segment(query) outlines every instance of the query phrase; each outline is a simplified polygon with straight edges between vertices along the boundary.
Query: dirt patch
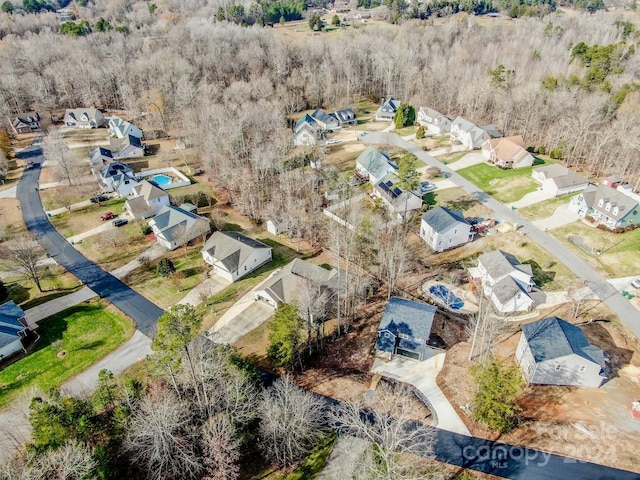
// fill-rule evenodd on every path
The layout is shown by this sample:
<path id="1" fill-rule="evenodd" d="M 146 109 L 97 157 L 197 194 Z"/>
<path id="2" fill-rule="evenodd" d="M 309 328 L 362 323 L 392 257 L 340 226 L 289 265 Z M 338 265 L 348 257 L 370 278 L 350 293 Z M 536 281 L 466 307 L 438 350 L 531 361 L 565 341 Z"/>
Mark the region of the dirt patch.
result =
<path id="1" fill-rule="evenodd" d="M 640 346 L 639 342 L 616 322 L 596 322 L 583 327 L 584 332 L 592 343 L 602 348 L 610 359 L 610 380 L 599 389 L 549 386 L 526 387 L 518 402 L 522 410 L 520 426 L 510 433 L 500 437 L 500 441 L 528 446 L 559 454 L 638 472 L 640 467 L 637 457 L 637 444 L 633 441 L 640 433 L 640 422 L 632 420 L 629 411 L 629 403 L 640 395 L 640 359 L 634 353 Z M 448 351 L 444 367 L 438 378 L 438 383 L 471 431 L 472 435 L 496 440 L 496 435 L 471 419 L 469 410 L 473 397 L 473 381 L 469 373 L 469 342 L 464 342 L 456 345 Z M 520 334 L 516 332 L 503 339 L 493 351 L 496 355 L 508 362 L 514 362 L 513 356 Z"/>
<path id="2" fill-rule="evenodd" d="M 20 208 L 20 203 L 17 199 L 7 198 L 3 198 L 0 202 L 0 228 L 4 229 L 4 236 L 10 237 L 26 231 L 26 227 L 24 223 L 22 212 Z"/>

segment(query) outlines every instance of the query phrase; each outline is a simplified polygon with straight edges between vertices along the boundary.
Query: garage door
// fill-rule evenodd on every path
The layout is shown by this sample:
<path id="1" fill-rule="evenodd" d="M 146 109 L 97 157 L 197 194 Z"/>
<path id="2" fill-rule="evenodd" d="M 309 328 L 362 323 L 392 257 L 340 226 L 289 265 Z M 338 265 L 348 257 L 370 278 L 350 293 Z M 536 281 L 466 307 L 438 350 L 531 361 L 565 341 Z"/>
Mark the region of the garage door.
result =
<path id="1" fill-rule="evenodd" d="M 419 354 L 417 353 L 401 349 L 396 349 L 396 354 L 410 358 L 417 360 L 419 360 Z"/>

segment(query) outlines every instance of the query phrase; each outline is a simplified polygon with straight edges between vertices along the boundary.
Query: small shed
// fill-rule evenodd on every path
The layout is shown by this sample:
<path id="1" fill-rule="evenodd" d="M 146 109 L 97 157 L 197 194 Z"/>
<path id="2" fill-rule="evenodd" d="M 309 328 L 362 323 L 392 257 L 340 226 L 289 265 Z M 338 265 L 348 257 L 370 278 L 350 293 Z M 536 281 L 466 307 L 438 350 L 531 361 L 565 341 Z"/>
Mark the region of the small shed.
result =
<path id="1" fill-rule="evenodd" d="M 288 232 L 288 225 L 286 221 L 282 220 L 275 219 L 271 219 L 266 222 L 267 231 L 273 235 L 277 235 Z"/>
<path id="2" fill-rule="evenodd" d="M 611 187 L 612 188 L 616 188 L 621 185 L 624 181 L 622 177 L 617 175 L 612 175 L 614 176 L 609 176 L 603 179 L 602 183 L 607 186 Z"/>

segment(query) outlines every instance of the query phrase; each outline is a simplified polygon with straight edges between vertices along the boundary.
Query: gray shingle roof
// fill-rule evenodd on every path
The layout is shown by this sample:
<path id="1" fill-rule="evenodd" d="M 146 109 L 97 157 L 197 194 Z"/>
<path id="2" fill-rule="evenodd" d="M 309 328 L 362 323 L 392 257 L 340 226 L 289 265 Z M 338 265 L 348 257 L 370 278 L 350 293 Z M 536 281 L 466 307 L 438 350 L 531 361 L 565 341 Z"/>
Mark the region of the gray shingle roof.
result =
<path id="1" fill-rule="evenodd" d="M 129 165 L 119 162 L 114 162 L 104 167 L 100 171 L 100 176 L 104 178 L 115 177 L 119 176 L 123 173 L 128 174 L 128 176 L 133 176 L 133 169 Z"/>
<path id="2" fill-rule="evenodd" d="M 522 331 L 536 362 L 538 363 L 572 354 L 576 354 L 587 360 L 593 362 L 605 368 L 603 351 L 597 347 L 590 345 L 582 330 L 578 327 L 556 316 L 530 323 L 522 326 Z"/>
<path id="3" fill-rule="evenodd" d="M 165 191 L 157 186 L 146 180 L 142 180 L 139 184 L 134 187 L 133 192 L 136 196 L 140 196 L 147 202 L 151 200 L 163 197 L 168 195 Z"/>
<path id="4" fill-rule="evenodd" d="M 533 274 L 531 266 L 527 264 L 523 264 L 513 255 L 500 250 L 496 250 L 491 252 L 480 255 L 479 260 L 487 271 L 495 280 L 509 274 L 515 270 L 519 270 L 531 276 Z"/>
<path id="5" fill-rule="evenodd" d="M 321 109 L 316 109 L 311 115 L 311 117 L 318 121 L 325 123 L 325 124 L 330 123 L 336 123 L 338 122 L 337 118 L 334 117 L 327 113 Z"/>
<path id="6" fill-rule="evenodd" d="M 184 226 L 187 230 L 191 229 L 196 222 L 206 219 L 195 214 L 181 209 L 178 207 L 165 205 L 160 210 L 156 216 L 148 224 L 154 225 L 163 236 L 169 241 L 180 240 L 175 236 L 184 232 L 178 228 Z"/>
<path id="7" fill-rule="evenodd" d="M 309 281 L 316 282 L 323 288 L 335 289 L 337 286 L 337 270 L 327 270 L 319 266 L 297 258 L 284 267 L 267 282 L 263 288 L 268 293 L 280 302 L 285 303 L 290 303 L 297 299 L 297 295 L 301 288 Z"/>
<path id="8" fill-rule="evenodd" d="M 299 119 L 296 123 L 294 130 L 296 134 L 303 128 L 306 127 L 311 127 L 315 128 L 317 127 L 317 123 L 309 114 L 305 114 L 304 116 Z"/>
<path id="9" fill-rule="evenodd" d="M 339 110 L 334 113 L 336 117 L 341 123 L 355 120 L 356 116 L 355 112 L 351 109 L 342 109 L 344 110 Z"/>
<path id="10" fill-rule="evenodd" d="M 272 249 L 268 245 L 246 236 L 239 232 L 225 231 L 217 231 L 208 239 L 202 251 L 207 253 L 218 261 L 222 263 L 229 272 L 237 271 L 250 255 L 254 249 Z"/>
<path id="11" fill-rule="evenodd" d="M 587 204 L 588 206 L 617 221 L 622 219 L 632 211 L 638 208 L 638 202 L 632 198 L 617 190 L 606 185 L 600 184 L 596 188 L 592 204 Z M 614 215 L 614 210 L 617 205 L 618 209 L 618 213 Z M 601 208 L 599 205 L 600 200 L 603 200 L 603 205 Z M 609 203 L 610 205 L 609 211 L 606 208 Z M 588 197 L 584 197 L 586 201 Z"/>
<path id="12" fill-rule="evenodd" d="M 363 151 L 356 160 L 356 164 L 368 172 L 377 179 L 381 178 L 391 169 L 395 170 L 397 167 L 393 164 L 391 162 L 389 158 L 385 153 L 381 152 L 374 147 L 370 146 Z"/>
<path id="13" fill-rule="evenodd" d="M 391 297 L 388 302 L 378 328 L 379 332 L 386 331 L 390 332 L 394 337 L 399 337 L 399 334 L 403 334 L 413 338 L 419 338 L 423 340 L 424 344 L 417 344 L 408 339 L 399 339 L 398 348 L 414 351 L 422 350 L 426 350 L 428 347 L 426 343 L 430 336 L 435 314 L 437 310 L 435 306 L 396 297 Z M 380 335 L 376 343 L 376 348 L 381 351 L 394 352 L 396 339 L 390 339 Z"/>
<path id="14" fill-rule="evenodd" d="M 462 223 L 468 226 L 470 225 L 464 217 L 462 211 L 458 210 L 451 210 L 437 205 L 435 208 L 431 209 L 423 215 L 422 219 L 436 232 L 444 232 L 452 226 L 458 223 Z"/>
<path id="15" fill-rule="evenodd" d="M 25 312 L 12 300 L 0 306 L 0 348 L 10 344 L 21 337 L 18 332 L 24 331 L 26 328 L 18 319 L 25 317 Z"/>

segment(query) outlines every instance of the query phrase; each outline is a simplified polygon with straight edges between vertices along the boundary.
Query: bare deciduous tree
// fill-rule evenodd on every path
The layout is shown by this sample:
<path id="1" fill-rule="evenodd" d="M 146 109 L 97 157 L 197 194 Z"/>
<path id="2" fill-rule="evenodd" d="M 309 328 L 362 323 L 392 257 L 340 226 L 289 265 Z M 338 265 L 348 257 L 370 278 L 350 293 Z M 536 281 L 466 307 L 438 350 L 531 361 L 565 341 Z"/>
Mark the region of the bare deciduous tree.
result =
<path id="1" fill-rule="evenodd" d="M 39 262 L 42 260 L 44 253 L 43 249 L 32 235 L 28 234 L 14 240 L 11 245 L 4 246 L 0 251 L 1 258 L 12 265 L 14 269 L 26 279 L 34 282 L 40 292 L 44 292 L 41 285 L 42 268 Z"/>
<path id="2" fill-rule="evenodd" d="M 260 428 L 261 447 L 268 458 L 280 465 L 289 465 L 310 452 L 323 435 L 321 428 L 321 400 L 310 392 L 301 389 L 290 380 L 285 378 L 280 378 L 269 388 L 263 392 L 258 408 L 259 418 L 261 419 Z"/>
<path id="3" fill-rule="evenodd" d="M 190 407 L 175 396 L 170 390 L 158 389 L 141 400 L 138 411 L 132 419 L 125 442 L 125 447 L 130 453 L 135 463 L 139 465 L 150 479 L 160 480 L 175 479 L 193 479 L 203 469 L 196 451 L 197 436 L 192 427 L 192 415 Z"/>
<path id="4" fill-rule="evenodd" d="M 217 414 L 205 422 L 201 429 L 201 442 L 206 473 L 203 480 L 234 480 L 238 478 L 239 474 L 239 469 L 238 462 L 240 455 L 239 451 L 240 443 L 236 437 L 233 426 L 226 415 L 222 414 Z"/>
<path id="5" fill-rule="evenodd" d="M 435 441 L 435 432 L 426 425 L 412 419 L 413 409 L 411 401 L 416 399 L 412 391 L 406 386 L 402 385 L 395 387 L 382 383 L 376 388 L 373 398 L 366 402 L 364 398 L 341 402 L 332 412 L 333 419 L 343 433 L 363 439 L 370 443 L 372 448 L 366 449 L 356 468 L 356 478 L 385 480 L 430 478 L 435 479 L 444 478 L 443 471 L 431 462 L 434 457 L 433 448 Z"/>

